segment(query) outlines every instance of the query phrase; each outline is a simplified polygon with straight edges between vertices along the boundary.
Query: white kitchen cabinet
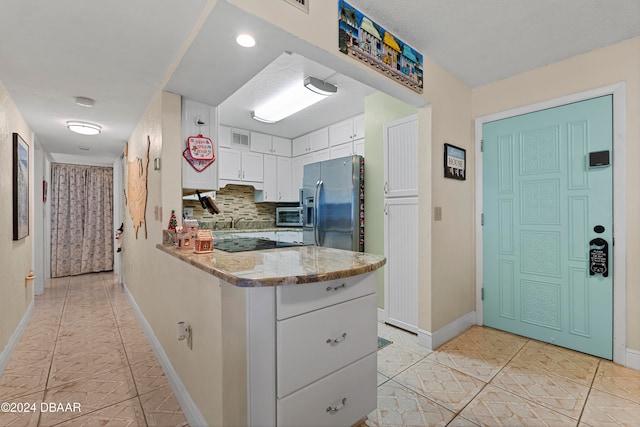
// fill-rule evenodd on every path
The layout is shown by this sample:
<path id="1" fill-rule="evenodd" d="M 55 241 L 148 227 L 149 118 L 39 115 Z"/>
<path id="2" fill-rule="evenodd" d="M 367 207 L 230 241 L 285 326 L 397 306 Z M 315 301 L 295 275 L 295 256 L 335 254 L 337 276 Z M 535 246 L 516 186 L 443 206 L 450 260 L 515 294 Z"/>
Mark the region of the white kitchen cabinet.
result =
<path id="1" fill-rule="evenodd" d="M 338 145 L 330 147 L 330 158 L 332 159 L 350 156 L 354 154 L 354 145 L 350 142 L 349 143 L 345 143 Z"/>
<path id="2" fill-rule="evenodd" d="M 294 193 L 298 193 L 298 194 L 295 198 L 299 198 L 299 194 L 298 191 L 302 188 L 303 184 L 303 178 L 304 156 L 301 156 L 292 158 L 292 172 L 291 177 L 292 185 Z"/>
<path id="3" fill-rule="evenodd" d="M 218 129 L 219 134 L 218 137 L 218 145 L 221 147 L 225 147 L 230 148 L 231 146 L 232 134 L 232 130 L 230 127 L 226 126 L 220 125 Z"/>
<path id="4" fill-rule="evenodd" d="M 320 286 L 316 284 L 276 287 L 276 372 L 277 426 L 347 426 L 355 424 L 369 410 L 376 407 L 375 389 L 376 383 L 366 376 L 376 369 L 377 304 L 375 292 L 376 280 L 373 274 L 369 274 L 331 281 Z"/>
<path id="5" fill-rule="evenodd" d="M 267 154 L 272 154 L 272 137 L 271 135 L 255 132 L 250 132 L 250 147 L 251 151 Z"/>
<path id="6" fill-rule="evenodd" d="M 291 139 L 284 138 L 277 136 L 273 136 L 272 141 L 272 154 L 280 156 L 291 157 L 292 153 L 292 143 Z"/>
<path id="7" fill-rule="evenodd" d="M 303 231 L 276 231 L 276 240 L 289 243 L 302 243 L 303 239 Z"/>
<path id="8" fill-rule="evenodd" d="M 282 156 L 291 157 L 291 140 L 284 138 L 256 132 L 250 132 L 251 144 L 251 151 Z"/>
<path id="9" fill-rule="evenodd" d="M 307 134 L 293 139 L 292 144 L 292 153 L 294 157 L 300 156 L 310 152 L 309 134 Z"/>
<path id="10" fill-rule="evenodd" d="M 217 133 L 218 129 L 217 122 L 217 109 L 214 107 L 183 98 L 182 103 L 182 128 L 183 150 L 187 148 L 187 138 L 193 136 L 202 135 L 211 139 L 214 143 L 214 153 L 218 155 Z M 217 160 L 202 171 L 198 171 L 191 166 L 183 157 L 182 160 L 182 188 L 188 189 L 213 190 L 218 189 L 218 162 Z"/>
<path id="11" fill-rule="evenodd" d="M 292 179 L 292 158 L 284 157 L 276 156 L 277 164 L 277 193 L 278 191 L 277 200 L 279 202 L 297 202 L 299 198 L 298 187 L 294 187 Z"/>
<path id="12" fill-rule="evenodd" d="M 321 128 L 309 134 L 309 143 L 311 151 L 315 152 L 320 150 L 327 149 L 329 146 L 328 128 Z"/>
<path id="13" fill-rule="evenodd" d="M 384 217 L 385 255 L 387 259 L 385 270 L 385 310 L 386 322 L 415 333 L 418 329 L 418 254 L 418 240 L 416 231 L 418 227 L 417 160 L 417 119 L 415 115 L 383 125 L 383 156 L 385 184 Z"/>
<path id="14" fill-rule="evenodd" d="M 263 183 L 264 185 L 262 191 L 256 191 L 255 196 L 255 202 L 276 202 L 278 198 L 278 189 L 277 160 L 276 156 L 265 154 L 264 159 Z"/>
<path id="15" fill-rule="evenodd" d="M 220 185 L 223 186 L 227 184 L 241 184 L 252 185 L 257 189 L 262 189 L 263 185 L 264 175 L 263 154 L 226 148 L 223 147 L 219 149 L 219 165 L 220 169 L 219 174 Z"/>
<path id="16" fill-rule="evenodd" d="M 256 191 L 255 196 L 255 202 L 297 202 L 299 198 L 297 187 L 294 192 L 292 181 L 292 158 L 269 155 L 264 154 L 264 185 L 262 191 Z"/>
<path id="17" fill-rule="evenodd" d="M 293 142 L 293 156 L 302 155 L 329 148 L 328 128 L 325 127 L 294 139 Z"/>
<path id="18" fill-rule="evenodd" d="M 355 154 L 360 156 L 365 157 L 365 141 L 363 137 L 362 139 L 358 139 L 354 142 Z"/>

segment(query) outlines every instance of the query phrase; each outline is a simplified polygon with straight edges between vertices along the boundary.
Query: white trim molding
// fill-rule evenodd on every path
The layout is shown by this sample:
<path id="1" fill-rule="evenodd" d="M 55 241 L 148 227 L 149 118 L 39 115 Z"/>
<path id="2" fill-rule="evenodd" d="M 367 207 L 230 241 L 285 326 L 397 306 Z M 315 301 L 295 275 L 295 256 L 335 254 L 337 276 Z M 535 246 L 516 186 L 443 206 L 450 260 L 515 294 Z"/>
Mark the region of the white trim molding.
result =
<path id="1" fill-rule="evenodd" d="M 626 351 L 626 366 L 631 369 L 640 370 L 640 351 L 628 349 Z"/>
<path id="2" fill-rule="evenodd" d="M 386 312 L 384 308 L 378 308 L 378 312 L 377 319 L 378 322 L 385 323 L 387 318 Z"/>
<path id="3" fill-rule="evenodd" d="M 204 426 L 208 424 L 190 395 L 175 369 L 172 365 L 168 356 L 162 347 L 160 343 L 129 290 L 125 284 L 122 285 L 127 296 L 141 325 L 144 330 L 168 380 L 173 392 L 177 399 L 189 424 L 193 426 Z"/>
<path id="4" fill-rule="evenodd" d="M 476 323 L 483 325 L 483 303 L 481 297 L 483 282 L 483 237 L 481 221 L 483 193 L 482 151 L 481 153 L 482 128 L 485 123 L 586 100 L 600 96 L 613 95 L 613 181 L 614 185 L 613 204 L 613 216 L 615 245 L 613 247 L 613 317 L 613 361 L 626 366 L 633 358 L 638 363 L 637 356 L 632 356 L 626 345 L 627 320 L 626 309 L 627 273 L 626 200 L 626 84 L 622 82 L 542 102 L 487 115 L 475 119 L 476 197 Z"/>
<path id="5" fill-rule="evenodd" d="M 433 333 L 419 329 L 418 332 L 418 343 L 421 345 L 426 347 L 431 350 L 434 350 L 443 344 L 459 335 L 472 326 L 476 324 L 476 312 L 470 312 L 446 325 Z"/>
<path id="6" fill-rule="evenodd" d="M 4 371 L 4 370 L 9 362 L 14 351 L 27 326 L 32 315 L 34 310 L 34 301 L 32 301 L 17 326 L 4 348 L 0 353 L 0 376 Z"/>

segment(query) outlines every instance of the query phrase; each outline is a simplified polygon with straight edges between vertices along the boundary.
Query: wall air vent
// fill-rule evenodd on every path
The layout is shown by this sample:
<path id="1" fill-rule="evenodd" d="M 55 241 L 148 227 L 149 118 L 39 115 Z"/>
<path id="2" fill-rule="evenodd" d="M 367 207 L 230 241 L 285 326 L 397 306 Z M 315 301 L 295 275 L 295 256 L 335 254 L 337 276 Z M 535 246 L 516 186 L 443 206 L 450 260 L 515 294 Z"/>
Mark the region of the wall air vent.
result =
<path id="1" fill-rule="evenodd" d="M 285 0 L 286 2 L 295 6 L 303 11 L 307 13 L 309 13 L 309 1 L 311 0 Z"/>
<path id="2" fill-rule="evenodd" d="M 250 144 L 250 136 L 248 131 L 237 129 L 232 129 L 232 133 L 231 144 L 236 146 L 249 148 Z"/>

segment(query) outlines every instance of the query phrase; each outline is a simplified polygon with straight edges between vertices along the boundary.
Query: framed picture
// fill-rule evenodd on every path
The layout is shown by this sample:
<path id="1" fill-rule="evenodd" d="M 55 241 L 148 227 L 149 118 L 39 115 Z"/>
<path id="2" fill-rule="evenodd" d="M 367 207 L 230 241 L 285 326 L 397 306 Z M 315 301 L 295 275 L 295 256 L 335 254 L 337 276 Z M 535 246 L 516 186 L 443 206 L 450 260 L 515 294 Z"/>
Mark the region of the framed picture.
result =
<path id="1" fill-rule="evenodd" d="M 29 235 L 29 147 L 25 141 L 17 133 L 13 133 L 13 240 L 19 240 L 24 238 Z"/>
<path id="2" fill-rule="evenodd" d="M 460 180 L 466 180 L 466 150 L 446 143 L 444 145 L 444 177 Z"/>

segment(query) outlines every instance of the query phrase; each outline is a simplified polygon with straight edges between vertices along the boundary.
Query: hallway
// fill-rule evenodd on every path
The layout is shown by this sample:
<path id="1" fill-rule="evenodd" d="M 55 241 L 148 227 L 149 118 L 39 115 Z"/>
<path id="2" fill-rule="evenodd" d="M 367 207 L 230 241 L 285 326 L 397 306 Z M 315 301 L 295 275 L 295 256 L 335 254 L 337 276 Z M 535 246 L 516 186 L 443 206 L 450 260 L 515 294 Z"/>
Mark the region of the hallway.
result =
<path id="1" fill-rule="evenodd" d="M 122 426 L 186 426 L 187 422 L 147 339 L 122 288 L 112 273 L 99 273 L 78 276 L 50 279 L 45 294 L 35 297 L 34 312 L 26 329 L 0 379 L 0 402 L 36 404 L 21 413 L 0 411 L 0 426 L 90 426 L 99 425 Z M 59 407 L 42 411 L 41 402 L 67 405 L 62 412 Z"/>

